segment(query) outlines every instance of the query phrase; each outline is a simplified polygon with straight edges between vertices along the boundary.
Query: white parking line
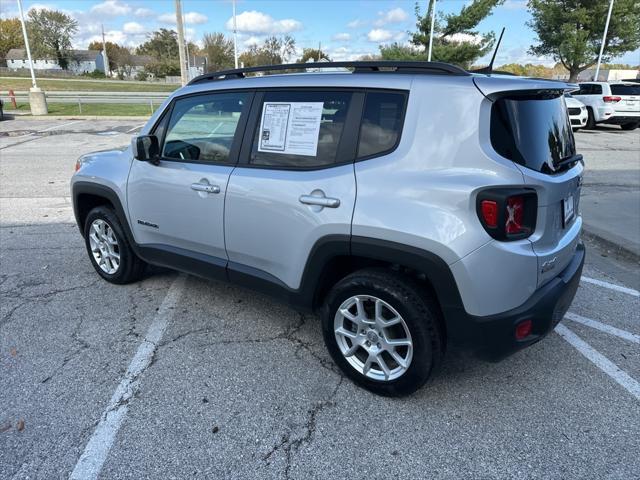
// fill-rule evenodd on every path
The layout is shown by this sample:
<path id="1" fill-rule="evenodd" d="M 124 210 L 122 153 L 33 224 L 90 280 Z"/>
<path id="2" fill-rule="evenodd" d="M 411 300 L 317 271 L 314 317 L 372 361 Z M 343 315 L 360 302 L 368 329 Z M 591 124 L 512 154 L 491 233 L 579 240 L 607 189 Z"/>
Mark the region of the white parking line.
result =
<path id="1" fill-rule="evenodd" d="M 73 121 L 58 125 L 54 125 L 54 126 L 41 130 L 40 129 L 37 133 L 47 132 L 48 131 L 56 129 L 75 124 L 80 123 L 81 123 L 85 120 L 75 120 L 77 121 Z"/>
<path id="2" fill-rule="evenodd" d="M 633 396 L 640 401 L 640 383 L 635 380 L 583 340 L 565 326 L 562 323 L 555 327 L 556 332 L 590 361 L 624 388 Z"/>
<path id="3" fill-rule="evenodd" d="M 130 129 L 131 130 L 126 131 L 126 133 L 130 133 L 137 129 L 144 127 L 145 124 L 144 124 L 137 126 Z"/>
<path id="4" fill-rule="evenodd" d="M 598 330 L 637 344 L 640 344 L 640 335 L 635 334 L 588 318 L 569 312 L 565 316 L 565 318 Z"/>
<path id="5" fill-rule="evenodd" d="M 639 297 L 640 295 L 640 291 L 630 288 L 621 286 L 607 282 L 587 277 L 582 276 L 580 281 L 582 281 L 596 285 L 613 290 L 628 294 L 632 296 Z"/>
<path id="6" fill-rule="evenodd" d="M 151 363 L 159 343 L 184 289 L 186 279 L 185 275 L 179 275 L 172 284 L 149 327 L 144 339 L 130 363 L 124 377 L 116 389 L 110 401 L 69 478 L 71 480 L 88 480 L 97 478 L 112 446 L 116 436 L 128 412 L 128 402 L 133 398 L 139 387 L 139 377 Z"/>

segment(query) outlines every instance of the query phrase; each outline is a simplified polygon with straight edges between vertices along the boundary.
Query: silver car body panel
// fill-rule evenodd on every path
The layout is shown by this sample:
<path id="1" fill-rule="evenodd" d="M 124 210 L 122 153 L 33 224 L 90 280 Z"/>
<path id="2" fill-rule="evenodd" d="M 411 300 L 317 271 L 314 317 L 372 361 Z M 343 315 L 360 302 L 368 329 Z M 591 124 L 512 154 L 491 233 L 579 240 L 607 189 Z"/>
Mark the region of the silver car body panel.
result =
<path id="1" fill-rule="evenodd" d="M 568 226 L 561 226 L 561 202 L 572 195 L 578 198 L 582 164 L 558 175 L 547 175 L 522 167 L 496 153 L 491 146 L 489 131 L 492 95 L 509 90 L 548 89 L 572 90 L 575 86 L 550 81 L 494 76 L 449 76 L 382 73 L 372 74 L 329 73 L 323 74 L 293 74 L 202 82 L 176 91 L 165 103 L 165 107 L 178 96 L 222 90 L 309 87 L 319 89 L 337 87 L 398 89 L 410 92 L 401 140 L 395 150 L 387 155 L 350 164 L 312 171 L 271 170 L 267 168 L 221 167 L 165 162 L 158 167 L 136 161 L 126 188 L 132 154 L 130 149 L 125 152 L 87 156 L 87 163 L 73 178 L 97 182 L 113 188 L 128 210 L 137 243 L 171 243 L 186 249 L 200 251 L 266 272 L 293 290 L 299 287 L 307 258 L 317 239 L 336 234 L 360 236 L 413 246 L 441 257 L 451 269 L 467 313 L 474 315 L 493 315 L 522 305 L 538 287 L 563 270 L 578 242 L 582 220 L 578 212 Z M 528 186 L 537 190 L 539 202 L 537 229 L 530 238 L 511 242 L 494 241 L 481 226 L 475 208 L 477 192 L 491 186 Z M 338 208 L 321 208 L 300 203 L 300 196 L 314 193 L 341 200 Z M 207 178 L 221 188 L 220 194 L 203 198 L 189 188 L 189 183 Z M 137 218 L 154 223 L 155 218 L 169 229 L 161 233 L 137 224 Z M 162 112 L 160 108 L 141 131 L 148 134 Z"/>

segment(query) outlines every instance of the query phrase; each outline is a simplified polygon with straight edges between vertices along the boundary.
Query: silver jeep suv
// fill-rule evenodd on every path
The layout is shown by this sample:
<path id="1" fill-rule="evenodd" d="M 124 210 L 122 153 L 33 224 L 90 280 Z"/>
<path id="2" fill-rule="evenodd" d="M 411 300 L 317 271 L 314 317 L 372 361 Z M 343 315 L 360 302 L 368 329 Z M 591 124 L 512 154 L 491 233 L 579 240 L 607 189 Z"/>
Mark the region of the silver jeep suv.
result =
<path id="1" fill-rule="evenodd" d="M 278 296 L 297 308 L 319 312 L 325 343 L 336 364 L 357 384 L 382 395 L 405 395 L 417 390 L 432 375 L 449 344 L 460 344 L 489 359 L 499 359 L 541 340 L 563 318 L 577 290 L 585 255 L 580 236 L 582 222 L 578 207 L 584 162 L 577 152 L 562 93 L 576 87 L 559 82 L 470 73 L 448 64 L 417 62 L 341 62 L 247 68 L 203 75 L 175 93 L 160 107 L 128 149 L 89 154 L 79 158 L 71 184 L 75 215 L 95 270 L 107 281 L 123 284 L 140 279 L 146 264 L 160 265 L 208 278 L 227 280 Z M 331 73 L 304 73 L 305 69 L 330 67 Z M 287 69 L 282 75 L 246 75 Z"/>

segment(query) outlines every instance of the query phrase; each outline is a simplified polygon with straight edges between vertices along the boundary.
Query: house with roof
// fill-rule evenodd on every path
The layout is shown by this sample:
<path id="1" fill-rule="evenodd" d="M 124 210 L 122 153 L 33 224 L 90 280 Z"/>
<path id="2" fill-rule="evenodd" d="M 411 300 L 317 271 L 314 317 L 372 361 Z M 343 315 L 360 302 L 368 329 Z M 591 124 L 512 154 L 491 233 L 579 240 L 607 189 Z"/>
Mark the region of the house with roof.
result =
<path id="1" fill-rule="evenodd" d="M 103 56 L 100 51 L 94 50 L 72 50 L 68 52 L 68 66 L 67 71 L 77 74 L 90 73 L 96 70 L 105 72 Z M 8 68 L 15 71 L 29 68 L 29 61 L 25 49 L 10 49 L 6 55 L 6 63 Z M 32 57 L 34 70 L 63 70 L 54 56 L 45 56 L 43 57 Z"/>

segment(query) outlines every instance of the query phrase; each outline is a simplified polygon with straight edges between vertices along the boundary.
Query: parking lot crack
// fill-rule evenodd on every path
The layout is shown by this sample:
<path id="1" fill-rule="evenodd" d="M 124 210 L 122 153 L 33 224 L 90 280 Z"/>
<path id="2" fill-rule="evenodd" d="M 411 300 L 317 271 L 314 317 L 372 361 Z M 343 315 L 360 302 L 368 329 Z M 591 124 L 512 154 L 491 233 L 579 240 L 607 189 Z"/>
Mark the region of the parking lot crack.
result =
<path id="1" fill-rule="evenodd" d="M 314 440 L 317 427 L 317 423 L 319 414 L 326 409 L 335 406 L 335 398 L 340 387 L 344 381 L 344 377 L 340 376 L 338 381 L 329 395 L 326 399 L 316 402 L 312 406 L 307 412 L 308 414 L 303 427 L 303 435 L 293 439 L 290 433 L 286 433 L 282 436 L 280 441 L 269 450 L 262 458 L 269 465 L 273 455 L 280 451 L 284 451 L 285 461 L 284 476 L 287 480 L 291 478 L 290 473 L 293 454 L 297 452 L 302 446 L 311 444 Z"/>

